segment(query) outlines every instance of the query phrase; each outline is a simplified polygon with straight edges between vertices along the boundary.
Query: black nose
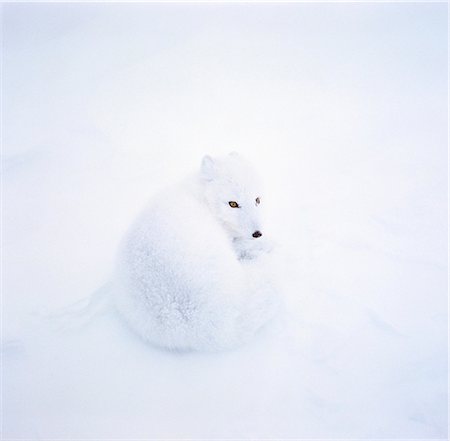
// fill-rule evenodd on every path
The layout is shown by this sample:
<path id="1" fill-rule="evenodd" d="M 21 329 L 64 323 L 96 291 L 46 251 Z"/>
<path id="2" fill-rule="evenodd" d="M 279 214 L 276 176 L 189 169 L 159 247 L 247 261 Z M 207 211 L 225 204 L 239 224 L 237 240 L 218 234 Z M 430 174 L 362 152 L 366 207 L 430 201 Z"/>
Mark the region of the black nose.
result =
<path id="1" fill-rule="evenodd" d="M 251 235 L 255 238 L 258 238 L 262 236 L 262 233 L 260 231 L 256 231 Z"/>

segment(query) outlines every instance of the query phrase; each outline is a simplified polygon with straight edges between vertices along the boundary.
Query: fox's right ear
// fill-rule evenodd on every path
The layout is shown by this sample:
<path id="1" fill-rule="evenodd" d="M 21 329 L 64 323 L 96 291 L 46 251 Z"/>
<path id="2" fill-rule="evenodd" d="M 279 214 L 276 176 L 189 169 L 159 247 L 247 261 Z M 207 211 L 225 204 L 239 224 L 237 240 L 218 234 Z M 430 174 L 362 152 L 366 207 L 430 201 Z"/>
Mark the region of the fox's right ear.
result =
<path id="1" fill-rule="evenodd" d="M 214 160 L 208 155 L 207 155 L 203 157 L 201 165 L 201 174 L 203 178 L 204 179 L 208 181 L 213 180 L 214 178 L 216 169 Z"/>

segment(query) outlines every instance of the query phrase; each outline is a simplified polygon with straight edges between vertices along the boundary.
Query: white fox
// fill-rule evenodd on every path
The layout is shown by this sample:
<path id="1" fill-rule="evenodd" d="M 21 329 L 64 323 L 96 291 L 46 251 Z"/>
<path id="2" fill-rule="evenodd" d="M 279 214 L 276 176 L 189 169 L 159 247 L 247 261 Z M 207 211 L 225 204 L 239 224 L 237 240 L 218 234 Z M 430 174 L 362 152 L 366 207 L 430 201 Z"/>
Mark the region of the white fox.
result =
<path id="1" fill-rule="evenodd" d="M 153 199 L 131 228 L 120 246 L 114 283 L 114 298 L 116 307 L 131 327 L 146 340 L 156 345 L 177 350 L 220 350 L 242 344 L 275 315 L 279 305 L 278 294 L 270 274 L 270 246 L 265 237 L 261 222 L 261 213 L 264 202 L 258 178 L 248 163 L 235 153 L 221 158 L 204 157 L 200 171 L 179 184 L 162 192 Z"/>

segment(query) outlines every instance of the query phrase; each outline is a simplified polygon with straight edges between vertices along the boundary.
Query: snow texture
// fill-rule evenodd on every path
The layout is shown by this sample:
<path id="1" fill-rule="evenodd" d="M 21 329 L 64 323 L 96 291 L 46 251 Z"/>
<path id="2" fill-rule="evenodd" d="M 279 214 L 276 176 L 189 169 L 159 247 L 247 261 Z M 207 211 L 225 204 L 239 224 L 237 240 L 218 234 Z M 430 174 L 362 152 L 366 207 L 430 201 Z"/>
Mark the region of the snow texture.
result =
<path id="1" fill-rule="evenodd" d="M 447 438 L 447 7 L 445 3 L 157 4 L 3 3 L 3 114 L 2 439 L 37 439 L 314 438 Z M 237 344 L 202 342 L 203 350 L 191 350 L 198 338 L 163 349 L 139 336 L 110 303 L 124 245 L 145 246 L 135 228 L 150 199 L 151 214 L 165 232 L 153 253 L 172 251 L 169 257 L 180 261 L 190 291 L 212 281 L 215 265 L 230 275 L 214 292 L 242 282 L 242 272 L 258 268 L 259 257 L 270 257 L 269 272 L 246 279 L 258 283 L 269 277 L 285 305 L 271 322 Z M 168 196 L 178 181 L 198 169 L 205 154 L 218 159 L 235 150 L 258 170 L 265 187 L 249 191 L 260 198 L 265 217 L 248 223 L 225 221 L 228 239 L 205 212 L 200 225 L 193 225 L 205 206 L 196 203 L 188 184 L 181 184 L 186 197 Z M 272 252 L 249 252 L 247 235 L 254 226 L 264 235 L 251 243 L 274 243 Z M 220 201 L 227 215 L 239 216 L 218 197 L 207 202 Z M 162 212 L 173 209 L 177 214 L 167 222 Z M 163 194 L 161 213 L 154 205 Z M 156 231 L 143 236 L 154 243 Z M 177 285 L 180 272 L 169 279 Z M 198 265 L 206 266 L 199 278 Z"/>

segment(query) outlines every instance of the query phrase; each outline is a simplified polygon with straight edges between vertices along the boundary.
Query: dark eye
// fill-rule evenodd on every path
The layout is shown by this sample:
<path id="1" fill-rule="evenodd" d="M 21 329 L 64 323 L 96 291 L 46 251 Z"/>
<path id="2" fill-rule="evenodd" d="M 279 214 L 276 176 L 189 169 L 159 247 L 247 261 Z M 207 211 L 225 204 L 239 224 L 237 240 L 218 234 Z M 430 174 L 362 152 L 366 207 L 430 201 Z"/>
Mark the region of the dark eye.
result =
<path id="1" fill-rule="evenodd" d="M 229 203 L 230 207 L 235 208 L 239 208 L 239 207 L 238 203 L 234 201 L 230 201 Z"/>
<path id="2" fill-rule="evenodd" d="M 255 201 L 257 206 L 258 204 L 259 206 L 260 202 L 261 202 L 259 197 L 257 197 Z"/>

